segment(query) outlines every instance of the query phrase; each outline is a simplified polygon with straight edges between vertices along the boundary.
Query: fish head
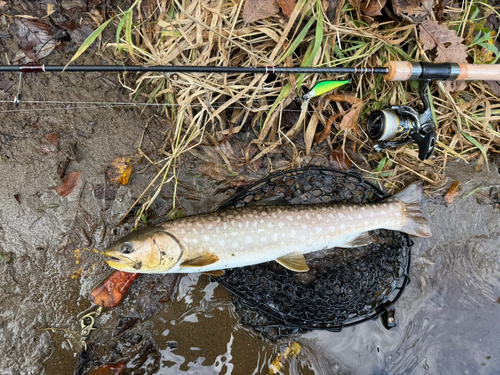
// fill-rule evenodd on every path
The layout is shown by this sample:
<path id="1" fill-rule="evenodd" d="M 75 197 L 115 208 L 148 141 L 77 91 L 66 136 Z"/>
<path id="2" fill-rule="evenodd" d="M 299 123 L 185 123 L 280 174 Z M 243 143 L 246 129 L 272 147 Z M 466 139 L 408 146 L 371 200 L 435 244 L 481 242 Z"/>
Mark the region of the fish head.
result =
<path id="1" fill-rule="evenodd" d="M 134 273 L 163 273 L 168 271 L 181 259 L 183 251 L 179 241 L 173 236 L 160 227 L 148 227 L 143 229 L 135 230 L 112 244 L 102 252 L 107 258 L 104 260 L 112 267 L 122 271 Z"/>

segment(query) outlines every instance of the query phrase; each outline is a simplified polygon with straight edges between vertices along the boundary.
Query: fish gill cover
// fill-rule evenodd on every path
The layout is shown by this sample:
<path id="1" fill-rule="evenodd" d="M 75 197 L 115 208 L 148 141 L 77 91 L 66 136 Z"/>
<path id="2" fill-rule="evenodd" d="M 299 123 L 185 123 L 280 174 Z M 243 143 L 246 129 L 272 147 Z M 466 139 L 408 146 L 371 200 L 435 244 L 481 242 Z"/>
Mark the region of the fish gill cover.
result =
<path id="1" fill-rule="evenodd" d="M 338 249 L 305 255 L 310 271 L 301 274 L 291 271 L 274 262 L 226 270 L 224 275 L 213 278 L 230 291 L 233 302 L 243 324 L 251 327 L 265 337 L 274 341 L 292 334 L 317 329 L 339 332 L 345 327 L 378 318 L 392 308 L 409 282 L 411 250 L 413 243 L 407 234 L 386 230 L 376 230 L 371 233 L 376 240 L 367 246 L 349 249 Z M 336 202 L 354 203 L 377 202 L 387 197 L 382 191 L 358 175 L 322 168 L 309 168 L 275 174 L 245 189 L 224 204 L 220 209 L 227 209 L 254 204 L 283 195 L 289 204 L 308 204 Z M 389 327 L 394 325 L 394 319 L 390 319 Z"/>

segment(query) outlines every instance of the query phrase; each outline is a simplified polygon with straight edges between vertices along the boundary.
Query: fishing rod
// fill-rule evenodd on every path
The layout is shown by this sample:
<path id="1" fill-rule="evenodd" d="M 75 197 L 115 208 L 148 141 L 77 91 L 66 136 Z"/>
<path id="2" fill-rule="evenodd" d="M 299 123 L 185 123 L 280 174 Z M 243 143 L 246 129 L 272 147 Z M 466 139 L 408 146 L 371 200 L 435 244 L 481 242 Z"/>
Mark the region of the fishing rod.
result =
<path id="1" fill-rule="evenodd" d="M 436 63 L 397 61 L 389 61 L 382 67 L 279 67 L 267 66 L 263 67 L 201 66 L 136 66 L 114 65 L 75 65 L 71 66 L 53 65 L 20 65 L 0 66 L 0 72 L 19 72 L 20 76 L 18 92 L 14 100 L 15 107 L 19 105 L 21 100 L 22 78 L 22 73 L 59 72 L 150 72 L 173 73 L 231 73 L 264 74 L 353 74 L 357 75 L 370 74 L 382 75 L 387 81 L 421 81 L 419 88 L 419 94 L 423 104 L 423 111 L 419 112 L 410 106 L 394 106 L 381 110 L 374 111 L 368 118 L 367 129 L 369 137 L 380 142 L 374 148 L 378 152 L 390 147 L 397 147 L 414 141 L 418 146 L 420 160 L 426 160 L 432 155 L 436 142 L 436 125 L 433 119 L 428 98 L 425 93 L 430 82 L 435 80 L 444 81 L 462 81 L 477 80 L 500 81 L 500 65 L 494 64 L 490 65 L 454 63 Z M 350 81 L 324 81 L 317 84 L 301 98 L 307 103 L 312 98 L 323 94 L 349 82 Z"/>

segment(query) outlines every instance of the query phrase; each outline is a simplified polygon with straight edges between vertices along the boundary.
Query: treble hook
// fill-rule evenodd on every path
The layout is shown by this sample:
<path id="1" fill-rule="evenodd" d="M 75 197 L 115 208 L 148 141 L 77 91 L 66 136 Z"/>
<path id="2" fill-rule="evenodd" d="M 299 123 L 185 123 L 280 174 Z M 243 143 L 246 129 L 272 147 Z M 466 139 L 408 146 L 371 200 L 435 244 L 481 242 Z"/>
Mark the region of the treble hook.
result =
<path id="1" fill-rule="evenodd" d="M 18 90 L 13 102 L 16 108 L 18 107 L 21 101 L 22 97 L 22 72 L 20 72 Z"/>

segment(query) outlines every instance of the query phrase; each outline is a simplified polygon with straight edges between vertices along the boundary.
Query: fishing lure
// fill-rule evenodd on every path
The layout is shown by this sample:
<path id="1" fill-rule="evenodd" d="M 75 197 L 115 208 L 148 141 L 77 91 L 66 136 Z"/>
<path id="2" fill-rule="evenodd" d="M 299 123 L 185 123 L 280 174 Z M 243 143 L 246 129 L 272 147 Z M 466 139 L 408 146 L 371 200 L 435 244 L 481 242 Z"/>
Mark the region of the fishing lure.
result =
<path id="1" fill-rule="evenodd" d="M 324 94 L 337 88 L 350 82 L 349 80 L 344 80 L 342 81 L 325 81 L 317 83 L 309 92 L 302 97 L 303 100 L 309 100 L 317 96 L 323 95 Z"/>

